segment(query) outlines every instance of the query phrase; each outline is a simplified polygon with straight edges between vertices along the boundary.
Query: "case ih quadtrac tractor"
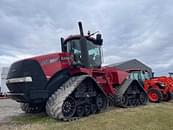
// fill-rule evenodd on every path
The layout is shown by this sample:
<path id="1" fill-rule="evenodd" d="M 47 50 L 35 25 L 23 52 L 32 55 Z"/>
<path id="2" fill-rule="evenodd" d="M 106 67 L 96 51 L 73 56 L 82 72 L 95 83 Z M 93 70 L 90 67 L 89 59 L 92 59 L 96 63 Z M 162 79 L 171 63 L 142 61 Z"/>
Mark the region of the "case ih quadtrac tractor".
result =
<path id="1" fill-rule="evenodd" d="M 144 87 L 144 89 L 148 95 L 148 97 L 151 102 L 158 103 L 162 101 L 170 101 L 172 99 L 173 95 L 173 81 L 170 75 L 170 77 L 163 76 L 157 77 L 150 77 L 147 71 L 139 70 L 134 70 L 132 69 L 127 71 L 131 74 L 129 75 L 130 79 L 135 79 L 139 81 Z"/>
<path id="2" fill-rule="evenodd" d="M 107 67 L 101 67 L 102 59 L 101 47 L 103 43 L 102 39 L 101 34 L 97 34 L 95 39 L 92 34 L 84 35 L 81 21 L 79 24 L 80 35 L 71 36 L 65 39 L 61 38 L 61 44 L 62 52 L 60 53 L 49 54 L 22 60 L 12 64 L 8 74 L 7 81 L 7 85 L 10 91 L 9 96 L 18 102 L 21 102 L 21 106 L 22 110 L 28 113 L 34 113 L 39 112 L 45 109 L 47 114 L 52 117 L 58 119 L 66 120 L 70 120 L 96 113 L 100 112 L 106 109 L 109 104 L 124 107 L 128 107 L 141 105 L 146 104 L 148 100 L 147 95 L 140 84 L 135 80 L 128 79 L 128 73 L 124 71 L 119 70 L 115 68 Z"/>

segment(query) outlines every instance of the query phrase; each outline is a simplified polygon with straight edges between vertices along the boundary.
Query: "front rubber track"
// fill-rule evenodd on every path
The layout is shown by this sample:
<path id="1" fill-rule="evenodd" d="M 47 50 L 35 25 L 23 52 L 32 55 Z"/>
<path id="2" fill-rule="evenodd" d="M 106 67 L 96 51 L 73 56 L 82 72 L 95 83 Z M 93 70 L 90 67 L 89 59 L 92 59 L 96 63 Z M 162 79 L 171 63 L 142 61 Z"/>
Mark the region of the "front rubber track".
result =
<path id="1" fill-rule="evenodd" d="M 74 98 L 74 94 L 79 86 L 81 86 L 81 83 L 85 81 L 86 78 L 91 78 L 87 75 L 80 75 L 82 76 L 78 76 L 72 77 L 67 81 L 53 94 L 52 95 L 48 100 L 46 104 L 46 111 L 49 116 L 56 119 L 67 121 L 69 121 L 77 119 L 83 115 L 83 108 L 76 107 L 79 105 L 75 105 L 73 104 L 78 104 L 76 98 L 75 96 Z M 66 116 L 65 116 L 64 112 L 64 108 L 66 108 L 68 112 L 68 107 L 75 109 L 75 111 L 71 111 L 70 115 Z M 89 103 L 84 105 L 85 109 L 84 107 L 85 111 L 87 107 L 86 105 L 91 105 L 91 106 L 93 105 Z M 85 112 L 85 117 L 88 113 Z M 73 114 L 76 113 L 78 112 L 78 117 L 77 114 Z M 91 114 L 92 114 L 92 112 L 88 112 Z M 95 110 L 96 111 L 94 108 L 93 114 Z M 106 106 L 105 108 L 102 109 L 106 109 Z M 78 111 L 76 111 L 77 109 Z M 97 111 L 99 111 L 98 109 Z"/>

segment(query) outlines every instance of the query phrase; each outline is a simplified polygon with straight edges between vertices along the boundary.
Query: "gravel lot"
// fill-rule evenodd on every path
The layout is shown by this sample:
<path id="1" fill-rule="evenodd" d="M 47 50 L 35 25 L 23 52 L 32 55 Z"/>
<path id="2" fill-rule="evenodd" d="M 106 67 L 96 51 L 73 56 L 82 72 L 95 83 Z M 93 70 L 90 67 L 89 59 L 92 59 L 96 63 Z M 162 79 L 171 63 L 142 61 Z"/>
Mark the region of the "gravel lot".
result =
<path id="1" fill-rule="evenodd" d="M 20 108 L 20 104 L 10 99 L 0 99 L 0 124 L 9 122 L 11 118 L 11 117 L 21 115 L 19 114 L 23 114 L 23 113 Z"/>

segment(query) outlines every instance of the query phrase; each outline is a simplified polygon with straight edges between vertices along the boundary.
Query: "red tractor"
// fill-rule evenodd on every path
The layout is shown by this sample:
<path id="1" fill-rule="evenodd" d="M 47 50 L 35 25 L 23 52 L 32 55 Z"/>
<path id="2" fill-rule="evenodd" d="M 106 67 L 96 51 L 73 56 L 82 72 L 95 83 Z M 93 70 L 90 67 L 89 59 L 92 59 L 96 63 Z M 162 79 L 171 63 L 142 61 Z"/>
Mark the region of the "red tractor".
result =
<path id="1" fill-rule="evenodd" d="M 103 43 L 102 39 L 101 34 L 97 34 L 95 39 L 92 34 L 84 35 L 81 21 L 79 23 L 80 35 L 74 35 L 69 37 L 65 39 L 61 38 L 61 44 L 62 52 L 60 53 L 49 54 L 26 59 L 13 63 L 10 68 L 7 78 L 7 85 L 10 91 L 8 94 L 11 98 L 21 103 L 21 109 L 27 113 L 36 113 L 45 110 L 47 114 L 51 117 L 58 119 L 66 120 L 70 120 L 96 113 L 100 112 L 106 109 L 109 104 L 124 107 L 128 107 L 142 105 L 146 104 L 148 100 L 147 94 L 145 92 L 142 86 L 135 80 L 128 79 L 128 73 L 111 67 L 101 67 L 102 62 L 102 58 L 101 47 Z"/>
<path id="2" fill-rule="evenodd" d="M 173 91 L 173 82 L 172 78 L 164 76 L 158 77 L 150 77 L 147 71 L 138 70 L 134 70 L 132 69 L 127 71 L 131 74 L 129 75 L 131 79 L 135 79 L 139 81 L 144 87 L 144 90 L 147 92 L 149 100 L 152 102 L 158 103 L 162 101 L 170 101 L 172 99 Z"/>

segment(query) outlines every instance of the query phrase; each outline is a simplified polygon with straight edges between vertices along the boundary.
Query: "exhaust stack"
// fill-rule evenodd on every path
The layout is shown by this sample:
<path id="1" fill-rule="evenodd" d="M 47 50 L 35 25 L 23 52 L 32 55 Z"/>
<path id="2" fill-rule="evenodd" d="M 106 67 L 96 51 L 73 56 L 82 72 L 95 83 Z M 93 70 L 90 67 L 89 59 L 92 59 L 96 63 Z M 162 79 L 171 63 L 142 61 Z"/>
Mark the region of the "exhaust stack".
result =
<path id="1" fill-rule="evenodd" d="M 81 20 L 79 23 L 78 21 L 78 23 L 80 34 L 82 37 L 84 36 L 82 24 Z"/>

